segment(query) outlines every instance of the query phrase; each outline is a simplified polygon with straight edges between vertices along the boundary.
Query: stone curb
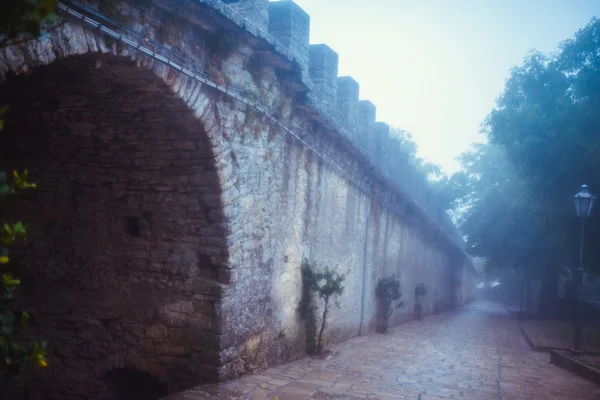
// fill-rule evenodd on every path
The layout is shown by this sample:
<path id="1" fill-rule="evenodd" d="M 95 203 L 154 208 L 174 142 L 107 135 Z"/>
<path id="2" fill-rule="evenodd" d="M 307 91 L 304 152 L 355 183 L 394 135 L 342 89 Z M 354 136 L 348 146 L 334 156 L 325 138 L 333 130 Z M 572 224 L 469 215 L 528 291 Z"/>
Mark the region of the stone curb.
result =
<path id="1" fill-rule="evenodd" d="M 519 324 L 519 329 L 522 333 L 530 347 L 537 352 L 546 352 L 550 353 L 556 351 L 566 351 L 570 352 L 571 348 L 569 347 L 556 347 L 540 345 L 535 345 L 533 341 L 527 333 L 521 324 Z M 587 354 L 600 356 L 600 351 L 585 350 L 586 355 Z"/>
<path id="2" fill-rule="evenodd" d="M 568 356 L 569 351 L 553 350 L 551 352 L 551 363 L 560 367 L 568 370 L 583 378 L 591 381 L 600 385 L 600 370 L 586 365 L 573 358 Z"/>
<path id="3" fill-rule="evenodd" d="M 521 331 L 529 345 L 534 351 L 539 352 L 551 352 L 555 350 L 570 350 L 567 348 L 557 348 L 546 346 L 539 345 L 535 345 L 534 343 L 521 324 L 519 324 L 519 330 Z"/>

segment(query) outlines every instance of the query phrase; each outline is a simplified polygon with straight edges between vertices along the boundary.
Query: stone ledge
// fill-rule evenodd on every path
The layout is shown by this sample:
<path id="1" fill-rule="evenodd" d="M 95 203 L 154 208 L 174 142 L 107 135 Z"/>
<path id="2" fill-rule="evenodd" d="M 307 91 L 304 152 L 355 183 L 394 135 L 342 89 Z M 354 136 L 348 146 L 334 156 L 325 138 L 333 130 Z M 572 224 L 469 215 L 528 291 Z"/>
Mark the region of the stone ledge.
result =
<path id="1" fill-rule="evenodd" d="M 519 328 L 529 345 L 534 351 L 543 352 L 550 352 L 555 350 L 564 351 L 569 351 L 572 347 L 572 342 L 574 335 L 574 329 L 571 321 L 546 320 L 538 319 L 537 320 L 523 321 L 519 323 Z M 598 329 L 593 327 L 587 327 L 583 332 L 582 337 L 586 353 L 591 354 L 600 354 L 600 347 L 598 347 L 598 342 L 593 340 L 595 335 L 597 335 Z"/>
<path id="2" fill-rule="evenodd" d="M 559 350 L 551 350 L 551 363 L 574 373 L 583 378 L 591 381 L 600 385 L 600 369 L 593 366 L 586 362 L 590 356 L 583 355 L 572 355 L 571 351 Z M 600 360 L 600 357 L 596 357 Z"/>
<path id="3" fill-rule="evenodd" d="M 532 338 L 532 337 L 522 325 L 519 325 L 519 328 L 526 340 L 528 344 L 534 351 L 543 352 L 549 352 L 554 350 L 554 348 L 553 347 L 536 344 Z M 568 350 L 568 348 L 560 348 L 560 347 L 557 349 L 564 350 Z"/>

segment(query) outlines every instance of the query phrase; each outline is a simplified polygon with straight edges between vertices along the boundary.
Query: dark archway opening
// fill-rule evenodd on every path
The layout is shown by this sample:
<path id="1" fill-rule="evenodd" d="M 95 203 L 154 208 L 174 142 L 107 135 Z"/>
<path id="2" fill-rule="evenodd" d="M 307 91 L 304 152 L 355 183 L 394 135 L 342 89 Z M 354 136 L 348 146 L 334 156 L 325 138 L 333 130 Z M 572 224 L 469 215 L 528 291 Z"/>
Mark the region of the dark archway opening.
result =
<path id="1" fill-rule="evenodd" d="M 166 396 L 169 394 L 166 386 L 155 377 L 146 372 L 128 368 L 119 368 L 108 371 L 105 375 L 105 379 L 109 388 L 108 398 L 111 400 L 155 400 Z"/>
<path id="2" fill-rule="evenodd" d="M 167 392 L 137 379 L 133 396 L 117 384 L 128 380 L 114 378 L 115 397 L 108 397 L 106 381 L 97 377 L 97 364 L 107 362 L 120 366 L 122 359 L 136 359 L 135 366 L 150 362 L 171 390 L 191 387 L 217 375 L 214 361 L 199 356 L 195 363 L 188 363 L 188 348 L 200 339 L 178 328 L 185 326 L 201 334 L 213 334 L 213 298 L 191 299 L 190 290 L 205 290 L 207 278 L 216 279 L 225 253 L 223 244 L 214 244 L 206 239 L 226 236 L 220 224 L 224 216 L 218 201 L 221 191 L 212 145 L 201 121 L 189 106 L 149 69 L 141 68 L 129 59 L 109 55 L 89 54 L 55 61 L 24 76 L 10 76 L 0 83 L 0 106 L 9 106 L 0 138 L 0 170 L 26 169 L 38 188 L 13 197 L 3 204 L 14 218 L 30 225 L 28 240 L 11 250 L 11 258 L 23 281 L 19 291 L 19 308 L 35 312 L 38 322 L 31 333 L 48 342 L 49 367 L 27 387 L 33 398 L 62 399 L 67 392 L 72 399 L 155 398 Z M 178 345 L 160 345 L 175 337 Z M 215 340 L 210 350 L 217 353 L 219 344 Z M 153 390 L 144 398 L 147 385 Z"/>

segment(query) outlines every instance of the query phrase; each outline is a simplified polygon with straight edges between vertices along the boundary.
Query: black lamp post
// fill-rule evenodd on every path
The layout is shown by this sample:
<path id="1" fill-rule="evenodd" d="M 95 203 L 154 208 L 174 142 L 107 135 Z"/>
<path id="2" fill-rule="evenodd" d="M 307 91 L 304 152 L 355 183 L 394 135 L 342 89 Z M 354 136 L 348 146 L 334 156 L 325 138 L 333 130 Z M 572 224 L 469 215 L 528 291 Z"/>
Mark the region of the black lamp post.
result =
<path id="1" fill-rule="evenodd" d="M 593 196 L 588 190 L 588 186 L 584 184 L 581 187 L 579 192 L 572 197 L 575 205 L 577 215 L 580 221 L 580 243 L 579 266 L 574 277 L 575 303 L 576 307 L 575 316 L 575 329 L 574 350 L 580 352 L 581 348 L 582 315 L 581 311 L 583 272 L 584 272 L 583 263 L 584 238 L 585 228 L 585 224 L 591 213 L 596 196 Z"/>

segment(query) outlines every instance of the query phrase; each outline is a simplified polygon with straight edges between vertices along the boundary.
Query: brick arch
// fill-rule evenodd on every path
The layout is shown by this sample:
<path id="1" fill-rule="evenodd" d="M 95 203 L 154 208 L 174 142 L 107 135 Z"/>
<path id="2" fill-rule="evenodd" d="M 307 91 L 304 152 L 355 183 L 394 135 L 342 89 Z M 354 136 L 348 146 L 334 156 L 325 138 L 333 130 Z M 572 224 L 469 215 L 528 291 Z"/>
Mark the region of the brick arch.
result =
<path id="1" fill-rule="evenodd" d="M 208 132 L 191 105 L 192 98 L 181 93 L 185 80 L 151 63 L 109 53 L 65 54 L 49 59 L 22 57 L 26 60 L 0 83 L 0 103 L 10 107 L 0 149 L 1 168 L 27 168 L 39 188 L 9 205 L 12 212 L 31 224 L 30 240 L 15 260 L 22 265 L 24 307 L 34 313 L 40 334 L 50 342 L 50 366 L 42 372 L 30 390 L 43 390 L 61 399 L 67 391 L 75 398 L 101 398 L 104 385 L 97 365 L 110 366 L 124 354 L 135 354 L 135 359 L 123 361 L 125 366 L 159 374 L 169 388 L 176 390 L 214 379 L 218 363 L 220 319 L 218 311 L 228 261 L 227 232 L 221 197 L 221 180 L 215 164 L 216 152 Z"/>

